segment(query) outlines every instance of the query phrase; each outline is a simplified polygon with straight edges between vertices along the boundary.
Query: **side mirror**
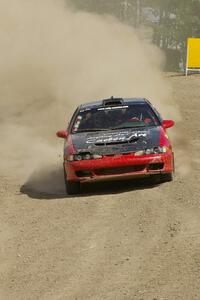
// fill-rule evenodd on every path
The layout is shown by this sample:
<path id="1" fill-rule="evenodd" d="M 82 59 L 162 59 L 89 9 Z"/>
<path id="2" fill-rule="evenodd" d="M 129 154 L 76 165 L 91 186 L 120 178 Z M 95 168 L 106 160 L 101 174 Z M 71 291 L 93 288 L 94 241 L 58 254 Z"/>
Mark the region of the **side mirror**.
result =
<path id="1" fill-rule="evenodd" d="M 174 124 L 175 124 L 173 120 L 163 120 L 162 125 L 164 129 L 166 129 L 174 126 Z"/>
<path id="2" fill-rule="evenodd" d="M 56 133 L 57 137 L 66 139 L 68 135 L 68 132 L 65 130 L 61 130 Z"/>

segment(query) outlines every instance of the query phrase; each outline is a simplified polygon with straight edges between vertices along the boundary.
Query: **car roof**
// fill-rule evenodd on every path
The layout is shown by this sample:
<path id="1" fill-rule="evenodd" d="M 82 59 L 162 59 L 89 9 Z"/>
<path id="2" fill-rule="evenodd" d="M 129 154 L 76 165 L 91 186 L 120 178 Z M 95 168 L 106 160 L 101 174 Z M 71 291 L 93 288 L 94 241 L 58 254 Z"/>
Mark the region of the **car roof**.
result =
<path id="1" fill-rule="evenodd" d="M 111 98 L 95 101 L 83 104 L 78 108 L 83 109 L 89 109 L 94 108 L 101 107 L 105 105 L 105 103 L 112 105 L 118 101 L 119 101 L 119 103 L 115 105 L 123 105 L 138 104 L 148 103 L 149 105 L 149 101 L 147 99 L 143 98 L 136 97 L 130 98 L 117 98 L 111 97 Z M 120 103 L 121 102 L 121 104 Z"/>

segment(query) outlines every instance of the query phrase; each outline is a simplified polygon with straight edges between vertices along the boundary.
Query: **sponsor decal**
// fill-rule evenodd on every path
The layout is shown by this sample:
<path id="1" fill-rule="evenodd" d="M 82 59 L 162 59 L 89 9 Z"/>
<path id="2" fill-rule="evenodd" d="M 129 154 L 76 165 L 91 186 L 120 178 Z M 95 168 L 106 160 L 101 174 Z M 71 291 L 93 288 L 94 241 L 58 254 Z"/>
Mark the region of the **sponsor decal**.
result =
<path id="1" fill-rule="evenodd" d="M 131 131 L 122 131 L 122 132 L 102 134 L 101 136 L 91 136 L 87 137 L 86 142 L 88 144 L 106 143 L 121 142 L 125 142 L 129 141 L 133 139 L 146 138 L 147 136 L 147 132 L 145 131 L 129 132 Z"/>
<path id="2" fill-rule="evenodd" d="M 117 106 L 115 107 L 103 107 L 98 109 L 98 111 L 112 110 L 118 109 L 122 109 L 129 108 L 129 106 Z"/>

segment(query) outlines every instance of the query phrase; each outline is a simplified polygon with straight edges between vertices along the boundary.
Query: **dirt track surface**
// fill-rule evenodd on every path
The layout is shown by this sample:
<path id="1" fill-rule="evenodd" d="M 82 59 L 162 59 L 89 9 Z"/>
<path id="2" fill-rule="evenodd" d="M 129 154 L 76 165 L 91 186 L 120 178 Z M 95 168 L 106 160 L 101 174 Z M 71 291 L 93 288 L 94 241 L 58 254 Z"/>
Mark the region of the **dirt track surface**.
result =
<path id="1" fill-rule="evenodd" d="M 178 130 L 189 145 L 188 157 L 192 157 L 191 170 L 187 165 L 185 174 L 177 172 L 174 182 L 155 186 L 146 184 L 129 182 L 125 183 L 98 184 L 85 188 L 84 193 L 78 197 L 66 197 L 63 192 L 63 186 L 57 193 L 42 193 L 33 191 L 27 187 L 22 187 L 24 183 L 21 178 L 17 178 L 12 174 L 4 176 L 4 170 L 0 171 L 1 186 L 0 215 L 0 299 L 134 299 L 138 300 L 191 299 L 200 299 L 200 161 L 199 157 L 200 147 L 200 131 L 199 127 L 200 111 L 200 76 L 191 76 L 187 78 L 180 76 L 172 76 L 168 79 L 172 82 L 174 98 L 182 113 L 183 119 L 177 126 Z M 62 180 L 62 175 L 59 170 L 55 174 L 55 180 Z M 53 179 L 50 185 L 54 186 Z"/>

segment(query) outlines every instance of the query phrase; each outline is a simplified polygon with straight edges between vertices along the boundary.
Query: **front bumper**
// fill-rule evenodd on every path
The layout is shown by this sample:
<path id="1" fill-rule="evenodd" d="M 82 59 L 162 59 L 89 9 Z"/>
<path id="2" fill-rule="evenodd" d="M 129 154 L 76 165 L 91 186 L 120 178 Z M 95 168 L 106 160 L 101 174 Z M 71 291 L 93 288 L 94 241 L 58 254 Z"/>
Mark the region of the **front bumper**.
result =
<path id="1" fill-rule="evenodd" d="M 123 155 L 105 156 L 101 159 L 93 160 L 86 160 L 70 162 L 65 160 L 64 165 L 67 176 L 67 180 L 85 182 L 113 180 L 114 179 L 123 179 L 135 177 L 147 176 L 155 174 L 166 173 L 170 173 L 174 171 L 174 156 L 172 152 L 160 154 L 153 154 L 141 156 L 135 156 L 132 154 Z"/>

